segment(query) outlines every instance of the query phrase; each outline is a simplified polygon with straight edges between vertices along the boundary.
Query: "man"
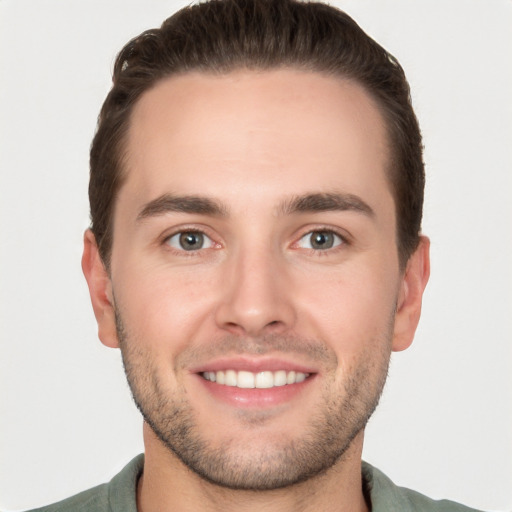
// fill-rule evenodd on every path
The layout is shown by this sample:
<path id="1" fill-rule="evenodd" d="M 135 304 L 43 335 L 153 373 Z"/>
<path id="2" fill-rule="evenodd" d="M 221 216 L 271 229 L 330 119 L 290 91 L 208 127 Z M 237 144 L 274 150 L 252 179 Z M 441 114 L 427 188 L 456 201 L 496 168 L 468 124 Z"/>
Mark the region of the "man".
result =
<path id="1" fill-rule="evenodd" d="M 167 20 L 161 29 L 145 32 L 122 49 L 114 69 L 114 85 L 103 106 L 91 152 L 90 196 L 92 225 L 84 237 L 83 267 L 103 344 L 120 349 L 133 396 L 144 417 L 145 456 L 134 460 L 111 482 L 43 510 L 255 510 L 470 510 L 451 502 L 433 502 L 417 493 L 396 487 L 381 472 L 361 462 L 364 427 L 379 401 L 392 351 L 406 349 L 412 341 L 429 272 L 429 240 L 420 234 L 424 179 L 420 132 L 410 103 L 408 86 L 398 62 L 365 34 L 347 15 L 324 5 L 279 1 L 226 0 L 189 7 Z"/>

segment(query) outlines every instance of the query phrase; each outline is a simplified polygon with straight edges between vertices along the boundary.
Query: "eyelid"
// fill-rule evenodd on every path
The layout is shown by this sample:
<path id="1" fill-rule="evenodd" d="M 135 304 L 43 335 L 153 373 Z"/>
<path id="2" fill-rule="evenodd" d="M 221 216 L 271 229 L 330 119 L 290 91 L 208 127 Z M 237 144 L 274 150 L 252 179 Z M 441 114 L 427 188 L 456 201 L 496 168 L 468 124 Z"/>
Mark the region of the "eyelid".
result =
<path id="1" fill-rule="evenodd" d="M 329 225 L 309 225 L 300 229 L 298 235 L 294 237 L 294 242 L 289 246 L 293 249 L 301 249 L 298 245 L 300 241 L 306 236 L 316 232 L 329 232 L 340 238 L 341 243 L 331 248 L 322 250 L 314 249 L 309 249 L 317 253 L 324 252 L 324 253 L 334 251 L 341 246 L 353 245 L 350 234 L 338 227 L 334 227 Z M 193 254 L 203 249 L 198 249 L 195 251 L 187 251 L 174 248 L 167 243 L 169 239 L 176 235 L 189 232 L 193 233 L 196 232 L 201 234 L 211 240 L 213 246 L 204 249 L 212 248 L 217 249 L 223 246 L 222 242 L 218 241 L 219 237 L 212 234 L 212 230 L 206 226 L 200 225 L 187 225 L 174 226 L 165 232 L 160 238 L 160 243 L 167 246 L 170 250 L 174 250 L 181 253 Z"/>
<path id="2" fill-rule="evenodd" d="M 167 237 L 166 242 L 169 246 L 178 251 L 192 252 L 196 252 L 200 250 L 207 249 L 214 247 L 215 243 L 209 236 L 204 233 L 197 231 L 180 231 L 171 236 Z M 191 235 L 189 234 L 197 235 L 201 235 L 202 241 L 205 242 L 206 240 L 206 246 L 202 246 L 195 249 L 191 249 L 188 251 L 184 248 L 179 246 L 179 242 L 180 238 L 184 235 Z M 171 243 L 176 237 L 178 244 Z"/>
<path id="3" fill-rule="evenodd" d="M 319 225 L 317 226 L 309 226 L 306 228 L 301 229 L 299 235 L 295 237 L 295 241 L 293 242 L 291 247 L 294 248 L 301 249 L 298 244 L 304 237 L 313 233 L 318 232 L 326 232 L 331 233 L 341 239 L 341 243 L 331 248 L 322 250 L 304 248 L 307 250 L 311 250 L 317 253 L 322 252 L 327 253 L 325 252 L 334 251 L 342 246 L 352 245 L 351 237 L 346 231 L 336 227 L 323 225 Z"/>
<path id="4" fill-rule="evenodd" d="M 219 239 L 210 232 L 213 231 L 205 226 L 197 225 L 179 225 L 181 226 L 176 226 L 164 232 L 164 233 L 160 238 L 160 245 L 166 245 L 168 249 L 181 253 L 193 254 L 204 249 L 219 248 L 223 245 L 217 241 Z M 168 242 L 171 238 L 177 235 L 183 234 L 184 233 L 199 233 L 213 242 L 211 247 L 198 249 L 194 251 L 188 251 L 170 246 Z"/>

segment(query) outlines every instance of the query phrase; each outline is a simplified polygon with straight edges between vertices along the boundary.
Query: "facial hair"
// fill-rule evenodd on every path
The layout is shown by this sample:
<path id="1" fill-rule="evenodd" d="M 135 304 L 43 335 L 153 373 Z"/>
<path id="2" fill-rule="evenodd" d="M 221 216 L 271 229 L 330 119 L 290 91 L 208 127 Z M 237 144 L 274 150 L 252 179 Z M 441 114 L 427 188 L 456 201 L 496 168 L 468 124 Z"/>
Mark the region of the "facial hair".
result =
<path id="1" fill-rule="evenodd" d="M 363 429 L 378 404 L 387 376 L 391 346 L 391 320 L 389 330 L 379 339 L 367 344 L 373 352 L 361 354 L 355 366 L 346 370 L 341 383 L 335 383 L 334 376 L 339 363 L 334 351 L 321 341 L 304 339 L 297 336 L 267 336 L 257 339 L 243 339 L 233 336 L 228 336 L 203 347 L 186 349 L 176 358 L 173 369 L 175 373 L 191 363 L 225 355 L 259 355 L 269 353 L 301 353 L 307 355 L 308 360 L 322 365 L 325 382 L 315 410 L 308 413 L 308 422 L 300 438 L 288 439 L 281 437 L 269 438 L 264 448 L 257 453 L 248 453 L 237 444 L 235 439 L 228 440 L 221 446 L 213 446 L 199 428 L 193 403 L 188 400 L 185 388 L 167 389 L 159 375 L 154 361 L 149 354 L 127 330 L 119 310 L 116 310 L 116 326 L 125 370 L 134 401 L 146 421 L 163 444 L 191 470 L 210 483 L 230 489 L 259 491 L 277 489 L 297 484 L 323 473 L 340 461 L 354 439 Z M 255 430 L 268 419 L 265 414 L 255 415 L 240 410 L 239 420 Z"/>

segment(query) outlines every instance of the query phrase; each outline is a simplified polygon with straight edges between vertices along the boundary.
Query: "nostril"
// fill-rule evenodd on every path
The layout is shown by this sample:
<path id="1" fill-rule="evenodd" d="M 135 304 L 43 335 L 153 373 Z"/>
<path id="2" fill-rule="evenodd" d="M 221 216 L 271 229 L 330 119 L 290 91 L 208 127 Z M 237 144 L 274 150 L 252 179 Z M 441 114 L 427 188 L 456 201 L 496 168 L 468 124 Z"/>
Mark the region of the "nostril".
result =
<path id="1" fill-rule="evenodd" d="M 276 331 L 276 330 L 284 327 L 285 325 L 282 321 L 276 320 L 275 320 L 266 324 L 265 328 L 268 330 L 272 331 Z"/>

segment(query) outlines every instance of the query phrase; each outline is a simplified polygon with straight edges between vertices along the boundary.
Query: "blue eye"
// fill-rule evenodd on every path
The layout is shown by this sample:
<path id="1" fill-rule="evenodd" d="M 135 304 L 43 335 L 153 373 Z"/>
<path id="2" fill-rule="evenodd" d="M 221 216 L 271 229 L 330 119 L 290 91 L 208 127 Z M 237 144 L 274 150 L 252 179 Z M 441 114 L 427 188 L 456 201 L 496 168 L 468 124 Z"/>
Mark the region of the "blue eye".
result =
<path id="1" fill-rule="evenodd" d="M 333 232 L 328 230 L 319 230 L 310 232 L 303 236 L 298 242 L 298 246 L 302 248 L 317 250 L 327 250 L 340 245 L 344 242 L 341 237 Z"/>
<path id="2" fill-rule="evenodd" d="M 183 231 L 185 232 L 180 232 L 173 235 L 167 239 L 167 244 L 175 249 L 186 251 L 194 251 L 213 247 L 214 243 L 210 238 L 200 231 Z"/>

